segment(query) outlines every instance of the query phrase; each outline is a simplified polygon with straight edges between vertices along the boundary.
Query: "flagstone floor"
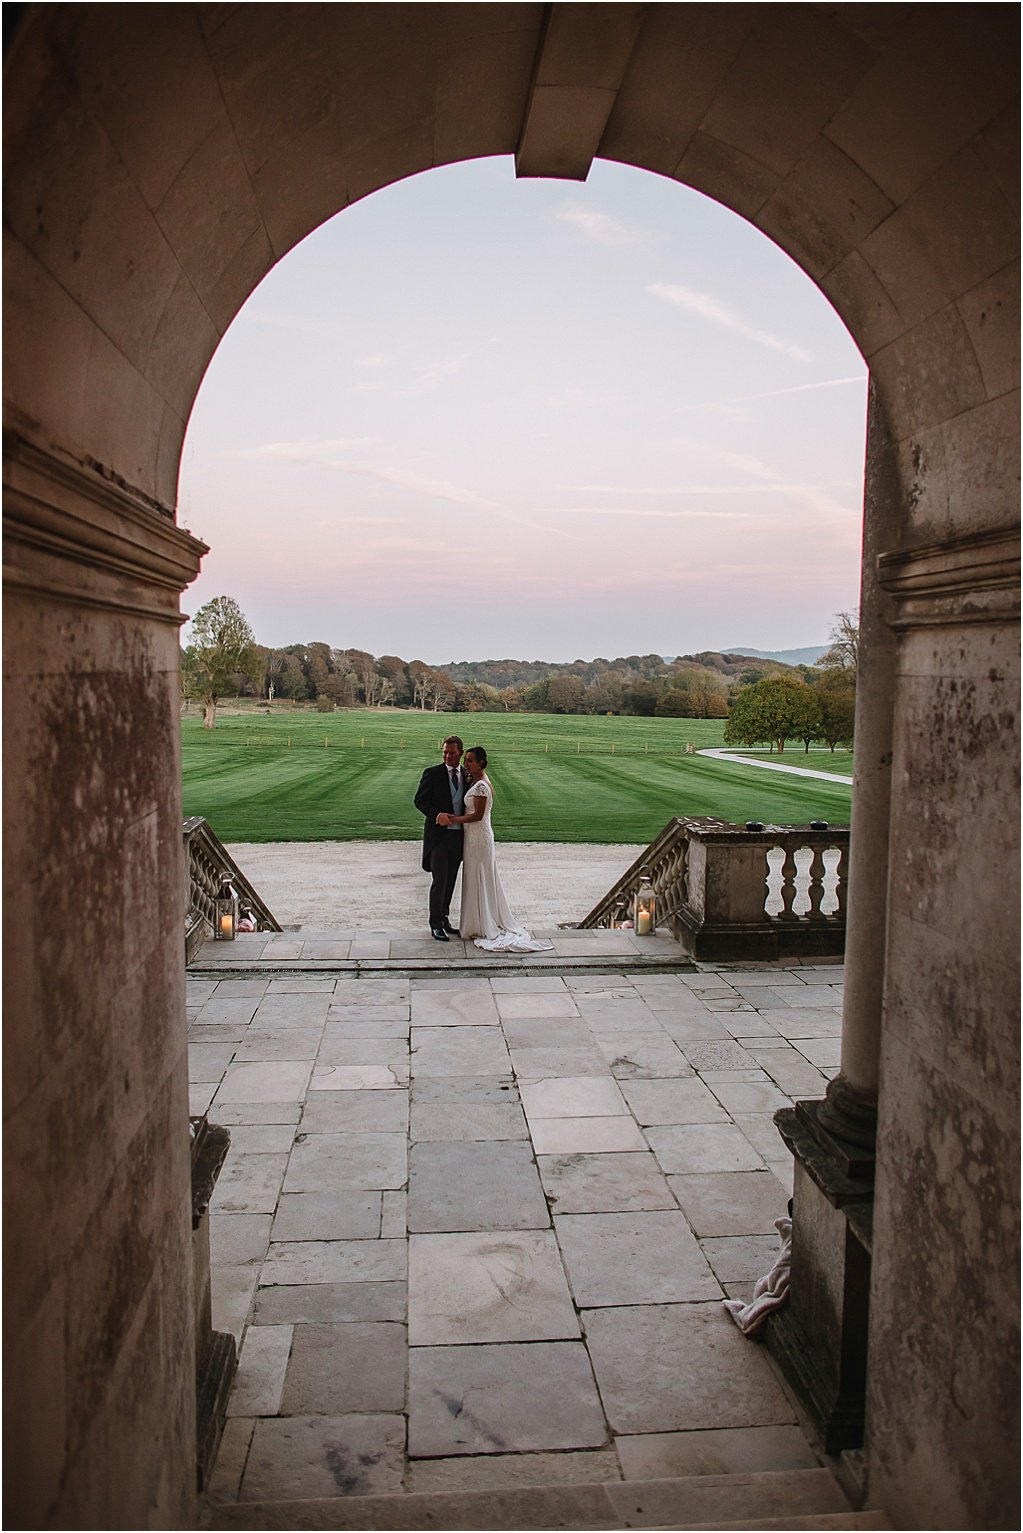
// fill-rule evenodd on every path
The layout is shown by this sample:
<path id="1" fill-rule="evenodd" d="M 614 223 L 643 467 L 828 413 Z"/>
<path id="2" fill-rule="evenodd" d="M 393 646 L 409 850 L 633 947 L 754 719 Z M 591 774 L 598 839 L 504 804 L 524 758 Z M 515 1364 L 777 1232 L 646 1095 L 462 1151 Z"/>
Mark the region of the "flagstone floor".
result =
<path id="1" fill-rule="evenodd" d="M 630 933 L 548 933 L 558 951 L 499 964 L 456 941 L 443 947 L 410 934 L 300 932 L 206 946 L 188 978 L 192 1109 L 231 1129 L 232 1145 L 211 1208 L 215 1328 L 234 1332 L 242 1353 L 210 1499 L 243 1502 L 812 1468 L 818 1463 L 760 1345 L 741 1336 L 719 1301 L 748 1294 L 778 1250 L 773 1221 L 785 1212 L 791 1169 L 771 1115 L 796 1097 L 818 1097 L 838 1065 L 841 965 L 700 965 L 683 972 L 648 972 L 641 960 L 679 960 L 670 938 L 638 939 Z"/>

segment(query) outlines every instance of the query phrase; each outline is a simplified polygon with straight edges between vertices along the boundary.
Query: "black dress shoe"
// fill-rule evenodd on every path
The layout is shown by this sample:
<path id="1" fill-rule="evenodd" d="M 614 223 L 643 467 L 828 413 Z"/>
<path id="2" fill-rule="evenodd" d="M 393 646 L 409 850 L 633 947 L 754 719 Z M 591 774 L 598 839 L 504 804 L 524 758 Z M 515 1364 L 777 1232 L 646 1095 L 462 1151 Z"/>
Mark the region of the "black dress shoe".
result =
<path id="1" fill-rule="evenodd" d="M 432 934 L 435 940 L 446 942 L 449 940 L 447 932 L 441 927 L 431 927 Z"/>
<path id="2" fill-rule="evenodd" d="M 449 920 L 445 919 L 443 926 L 443 930 L 450 935 L 455 937 L 459 937 L 459 930 L 451 924 Z"/>

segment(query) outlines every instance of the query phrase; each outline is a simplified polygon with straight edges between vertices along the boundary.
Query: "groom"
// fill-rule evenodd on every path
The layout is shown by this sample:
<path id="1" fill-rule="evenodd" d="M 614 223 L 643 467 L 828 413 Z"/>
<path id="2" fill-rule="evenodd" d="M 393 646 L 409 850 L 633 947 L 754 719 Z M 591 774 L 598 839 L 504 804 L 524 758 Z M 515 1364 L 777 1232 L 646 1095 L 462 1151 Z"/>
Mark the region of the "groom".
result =
<path id="1" fill-rule="evenodd" d="M 453 891 L 463 853 L 463 830 L 461 826 L 441 827 L 436 822 L 438 813 L 463 814 L 467 780 L 459 763 L 464 749 L 462 740 L 455 735 L 443 740 L 443 763 L 424 770 L 414 801 L 415 806 L 425 817 L 422 866 L 432 877 L 429 901 L 429 923 L 434 940 L 447 942 L 458 930 L 450 924 L 449 911 Z"/>

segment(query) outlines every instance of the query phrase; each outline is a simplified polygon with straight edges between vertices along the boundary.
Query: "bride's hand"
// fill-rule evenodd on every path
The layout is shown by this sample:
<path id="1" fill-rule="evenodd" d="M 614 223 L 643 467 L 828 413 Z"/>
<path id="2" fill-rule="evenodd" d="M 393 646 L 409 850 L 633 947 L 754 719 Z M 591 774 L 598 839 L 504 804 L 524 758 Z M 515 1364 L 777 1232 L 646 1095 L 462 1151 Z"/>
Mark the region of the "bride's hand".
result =
<path id="1" fill-rule="evenodd" d="M 441 827 L 450 827 L 452 820 L 452 816 L 444 811 L 437 814 L 436 824 Z"/>

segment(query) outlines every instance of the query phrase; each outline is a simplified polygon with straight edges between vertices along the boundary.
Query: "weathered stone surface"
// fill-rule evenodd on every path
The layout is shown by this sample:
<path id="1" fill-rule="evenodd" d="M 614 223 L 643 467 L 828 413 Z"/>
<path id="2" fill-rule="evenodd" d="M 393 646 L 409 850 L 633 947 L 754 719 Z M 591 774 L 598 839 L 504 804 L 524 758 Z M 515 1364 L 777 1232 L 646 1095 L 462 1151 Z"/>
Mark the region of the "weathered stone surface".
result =
<path id="1" fill-rule="evenodd" d="M 404 1187 L 407 1177 L 405 1136 L 398 1134 L 371 1133 L 329 1134 L 298 1135 L 291 1155 L 284 1187 L 288 1194 L 312 1193 L 329 1194 L 337 1189 L 358 1190 L 377 1190 Z"/>
<path id="2" fill-rule="evenodd" d="M 761 1350 L 751 1347 L 719 1304 L 675 1304 L 588 1310 L 583 1315 L 584 1331 L 605 1411 L 615 1432 L 656 1432 L 790 1423 L 795 1417 Z"/>
<path id="3" fill-rule="evenodd" d="M 691 1476 L 761 1473 L 778 1473 L 791 1469 L 816 1468 L 818 1462 L 798 1426 L 781 1425 L 617 1436 L 616 1447 L 626 1480 L 645 1480 Z"/>
<path id="4" fill-rule="evenodd" d="M 577 1342 L 414 1348 L 410 1355 L 409 1406 L 409 1453 L 415 1457 L 445 1457 L 453 1455 L 599 1447 L 607 1441 L 604 1419 L 585 1348 Z M 540 1375 L 549 1383 L 541 1394 L 537 1394 L 536 1381 Z"/>
<path id="5" fill-rule="evenodd" d="M 398 1239 L 374 1241 L 313 1241 L 273 1243 L 260 1275 L 260 1285 L 365 1282 L 386 1282 L 405 1279 L 407 1267 L 406 1242 Z"/>
<path id="6" fill-rule="evenodd" d="M 413 1076 L 508 1075 L 511 1067 L 507 1049 L 499 1029 L 492 1027 L 462 1026 L 456 1030 L 449 1027 L 416 1027 L 411 1032 Z"/>
<path id="7" fill-rule="evenodd" d="M 773 1231 L 774 1220 L 785 1214 L 787 1195 L 773 1176 L 764 1172 L 720 1172 L 716 1173 L 668 1176 L 669 1184 L 697 1236 L 767 1234 Z"/>
<path id="8" fill-rule="evenodd" d="M 370 1321 L 404 1321 L 406 1316 L 406 1286 L 404 1281 L 343 1281 L 263 1287 L 256 1292 L 253 1313 L 254 1322 L 267 1325 L 287 1323 L 309 1325 Z"/>
<path id="9" fill-rule="evenodd" d="M 483 1234 L 413 1235 L 410 1244 L 409 1283 L 409 1342 L 414 1346 L 575 1338 L 580 1332 L 554 1235 L 550 1230 L 504 1231 Z"/>
<path id="10" fill-rule="evenodd" d="M 628 1107 L 620 1089 L 613 1080 L 605 1076 L 600 1078 L 584 1077 L 549 1077 L 523 1084 L 520 1089 L 524 1111 L 529 1122 L 542 1118 L 601 1117 L 628 1114 Z"/>
<path id="11" fill-rule="evenodd" d="M 325 1240 L 363 1238 L 374 1239 L 381 1234 L 381 1195 L 379 1191 L 359 1192 L 321 1191 L 281 1195 L 273 1223 L 273 1240 L 278 1241 Z"/>
<path id="12" fill-rule="evenodd" d="M 650 1152 L 633 1151 L 629 1152 L 595 1154 L 543 1155 L 538 1158 L 539 1172 L 549 1204 L 555 1213 L 622 1212 L 632 1210 L 674 1209 L 677 1205 L 664 1176 Z"/>
<path id="13" fill-rule="evenodd" d="M 401 1491 L 404 1463 L 404 1421 L 400 1415 L 364 1414 L 332 1417 L 318 1414 L 257 1421 L 239 1497 L 243 1503 L 282 1499 L 300 1500 Z"/>
<path id="14" fill-rule="evenodd" d="M 354 1412 L 401 1411 L 405 1405 L 406 1332 L 402 1324 L 351 1322 L 340 1324 L 295 1326 L 286 1375 L 282 1376 L 281 1414 L 302 1416 L 313 1414 L 333 1416 Z"/>
<path id="15" fill-rule="evenodd" d="M 431 1141 L 412 1145 L 409 1172 L 409 1229 L 415 1232 L 539 1228 L 548 1228 L 550 1220 L 529 1142 L 487 1141 L 450 1143 Z"/>
<path id="16" fill-rule="evenodd" d="M 730 1123 L 698 1123 L 683 1125 L 658 1126 L 647 1129 L 646 1136 L 662 1170 L 666 1173 L 693 1174 L 697 1173 L 754 1171 L 761 1168 L 762 1158 L 739 1129 Z"/>
<path id="17" fill-rule="evenodd" d="M 583 1307 L 708 1300 L 720 1297 L 720 1289 L 683 1215 L 677 1212 L 623 1212 L 556 1216 L 555 1228 L 576 1304 Z"/>
<path id="18" fill-rule="evenodd" d="M 250 1417 L 275 1415 L 279 1412 L 294 1330 L 292 1325 L 253 1325 L 248 1328 L 238 1361 L 238 1369 L 228 1405 L 228 1416 Z"/>
<path id="19" fill-rule="evenodd" d="M 714 1095 L 702 1081 L 691 1076 L 686 1078 L 662 1080 L 630 1080 L 621 1082 L 622 1093 L 638 1123 L 645 1126 L 667 1124 L 685 1124 L 709 1122 L 727 1123 L 728 1115 Z"/>

